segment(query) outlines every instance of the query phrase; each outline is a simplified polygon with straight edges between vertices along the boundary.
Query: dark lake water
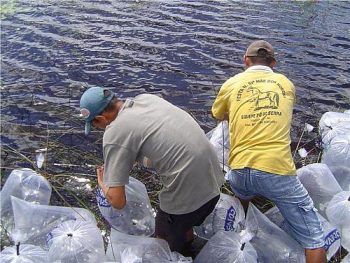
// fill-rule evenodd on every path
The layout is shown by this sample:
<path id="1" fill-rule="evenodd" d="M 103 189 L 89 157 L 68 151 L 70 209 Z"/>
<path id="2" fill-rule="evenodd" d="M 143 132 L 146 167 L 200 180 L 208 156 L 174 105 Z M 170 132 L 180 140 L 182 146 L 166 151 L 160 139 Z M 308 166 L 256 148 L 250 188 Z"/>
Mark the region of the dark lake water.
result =
<path id="1" fill-rule="evenodd" d="M 64 161 L 79 162 L 94 162 L 94 156 L 100 156 L 100 131 L 87 138 L 83 135 L 83 120 L 79 118 L 78 108 L 80 95 L 86 87 L 98 85 L 111 88 L 123 98 L 146 92 L 160 95 L 191 113 L 205 130 L 216 125 L 210 116 L 209 111 L 219 88 L 226 79 L 243 70 L 242 57 L 247 46 L 255 39 L 265 39 L 273 44 L 278 54 L 276 71 L 283 73 L 293 81 L 297 89 L 297 99 L 292 129 L 297 130 L 307 121 L 315 125 L 322 114 L 327 111 L 342 111 L 350 108 L 350 1 L 185 1 L 113 1 L 65 0 L 60 1 L 44 0 L 2 1 L 1 42 L 1 142 L 5 149 L 21 153 L 33 160 L 34 150 L 48 147 L 53 150 L 50 162 Z M 61 155 L 53 155 L 61 150 Z M 1 153 L 6 157 L 9 152 Z"/>

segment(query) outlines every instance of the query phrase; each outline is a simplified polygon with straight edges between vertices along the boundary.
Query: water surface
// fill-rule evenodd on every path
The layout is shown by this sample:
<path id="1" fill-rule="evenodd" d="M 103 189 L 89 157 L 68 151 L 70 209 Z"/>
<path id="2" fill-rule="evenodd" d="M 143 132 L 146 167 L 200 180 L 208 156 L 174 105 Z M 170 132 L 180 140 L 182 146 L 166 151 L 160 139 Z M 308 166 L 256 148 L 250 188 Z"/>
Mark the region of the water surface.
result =
<path id="1" fill-rule="evenodd" d="M 350 2 L 345 1 L 194 1 L 112 1 L 64 0 L 60 1 L 44 0 L 2 1 L 3 9 L 1 27 L 1 144 L 34 159 L 36 149 L 48 147 L 52 150 L 50 162 L 95 162 L 95 156 L 101 157 L 101 132 L 94 132 L 92 136 L 86 138 L 83 133 L 83 120 L 79 118 L 78 104 L 81 93 L 89 86 L 97 85 L 110 88 L 124 98 L 146 92 L 160 95 L 191 113 L 206 131 L 217 123 L 209 115 L 210 108 L 219 88 L 226 79 L 243 70 L 242 59 L 245 49 L 255 39 L 265 39 L 273 44 L 278 54 L 276 71 L 283 73 L 293 81 L 298 91 L 293 123 L 293 141 L 297 141 L 300 129 L 306 121 L 316 125 L 319 118 L 325 111 L 342 111 L 350 108 L 349 76 L 350 70 Z"/>

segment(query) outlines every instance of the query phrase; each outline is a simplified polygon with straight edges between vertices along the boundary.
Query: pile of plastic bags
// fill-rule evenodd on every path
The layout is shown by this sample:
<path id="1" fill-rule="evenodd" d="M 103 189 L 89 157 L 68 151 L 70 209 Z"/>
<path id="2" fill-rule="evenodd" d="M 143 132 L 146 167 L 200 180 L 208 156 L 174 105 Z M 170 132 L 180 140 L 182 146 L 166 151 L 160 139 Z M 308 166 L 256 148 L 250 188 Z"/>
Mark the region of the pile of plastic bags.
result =
<path id="1" fill-rule="evenodd" d="M 320 164 L 310 164 L 298 170 L 297 173 L 300 180 L 308 191 L 315 205 L 321 215 L 338 229 L 340 233 L 341 246 L 350 252 L 350 110 L 343 113 L 339 112 L 328 112 L 323 115 L 319 122 L 319 130 L 322 140 L 322 144 L 323 150 L 322 159 Z M 337 239 L 333 235 L 331 239 Z"/>
<path id="2" fill-rule="evenodd" d="M 327 165 L 332 172 L 335 178 L 338 182 L 341 187 L 344 191 L 350 191 L 350 111 L 347 111 L 343 113 L 337 112 L 328 112 L 323 115 L 320 120 L 319 125 L 319 129 L 322 139 L 323 153 L 321 162 Z"/>
<path id="3" fill-rule="evenodd" d="M 341 246 L 350 252 L 350 110 L 343 113 L 335 112 L 326 112 L 319 121 L 319 132 L 322 139 L 323 154 L 321 162 L 307 165 L 297 170 L 298 177 L 309 193 L 318 211 L 318 215 L 324 230 L 324 240 L 328 259 L 335 255 Z M 246 218 L 240 216 L 240 209 L 234 199 L 226 203 L 220 200 L 215 211 L 224 210 L 218 214 L 214 211 L 203 224 L 195 229 L 198 235 L 209 240 L 199 255 L 201 262 L 251 262 L 254 254 L 251 249 L 245 253 L 239 246 L 246 241 L 254 248 L 259 262 L 301 262 L 305 261 L 303 249 L 290 235 L 290 229 L 278 209 L 274 207 L 264 215 L 254 206 L 250 205 Z M 227 171 L 227 162 L 229 150 L 228 126 L 226 122 L 222 122 L 207 134 L 217 153 L 219 159 Z M 236 214 L 235 223 L 232 228 L 225 228 L 225 221 L 231 214 Z M 215 229 L 213 221 L 221 222 L 221 227 Z M 230 260 L 230 255 L 235 255 L 239 260 Z M 249 240 L 245 237 L 249 235 Z M 344 262 L 349 259 L 344 258 Z"/>
<path id="4" fill-rule="evenodd" d="M 110 224 L 112 228 L 112 232 L 106 255 L 101 231 L 97 226 L 95 216 L 89 211 L 83 208 L 58 206 L 50 206 L 51 190 L 50 183 L 42 176 L 30 169 L 18 169 L 11 172 L 1 191 L 1 227 L 8 233 L 12 240 L 13 246 L 5 247 L 0 254 L 0 261 L 5 263 L 9 262 L 24 263 L 50 262 L 73 263 L 87 262 L 91 263 L 104 262 L 134 263 L 139 262 L 192 262 L 191 258 L 186 258 L 179 254 L 171 252 L 167 243 L 163 240 L 147 237 L 154 234 L 155 218 L 145 186 L 139 181 L 131 177 L 130 182 L 126 187 L 126 193 L 129 205 L 120 210 L 112 208 L 101 192 L 97 192 L 97 200 L 101 213 Z"/>
<path id="5" fill-rule="evenodd" d="M 250 204 L 248 210 L 246 218 L 237 223 L 235 228 L 222 228 L 214 232 L 210 232 L 213 236 L 206 236 L 209 240 L 197 256 L 194 261 L 199 263 L 203 262 L 206 263 L 216 262 L 231 263 L 235 262 L 239 263 L 262 262 L 305 262 L 304 255 L 304 251 L 301 246 L 284 231 L 271 221 L 252 204 Z M 218 215 L 218 219 L 223 221 L 222 215 Z"/>
<path id="6" fill-rule="evenodd" d="M 5 183 L 1 192 L 1 211 L 5 213 L 1 215 L 2 226 L 9 234 L 15 246 L 5 248 L 1 251 L 0 256 L 1 262 L 96 262 L 100 260 L 104 260 L 105 255 L 103 239 L 94 216 L 86 209 L 75 207 L 52 206 L 48 205 L 51 197 L 51 187 L 48 181 L 44 177 L 29 169 L 20 169 L 12 171 Z"/>

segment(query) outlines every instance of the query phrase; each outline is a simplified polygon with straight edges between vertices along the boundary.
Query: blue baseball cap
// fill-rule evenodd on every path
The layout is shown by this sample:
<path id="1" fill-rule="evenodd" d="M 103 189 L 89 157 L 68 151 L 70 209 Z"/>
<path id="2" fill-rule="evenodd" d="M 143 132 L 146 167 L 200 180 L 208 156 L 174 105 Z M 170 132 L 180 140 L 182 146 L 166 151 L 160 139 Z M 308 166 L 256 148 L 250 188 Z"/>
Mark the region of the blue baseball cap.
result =
<path id="1" fill-rule="evenodd" d="M 98 87 L 92 87 L 84 92 L 80 100 L 80 111 L 81 115 L 85 118 L 86 123 L 85 124 L 85 134 L 87 135 L 91 132 L 92 121 L 95 117 L 102 113 L 107 106 L 115 95 L 115 93 L 106 88 Z"/>

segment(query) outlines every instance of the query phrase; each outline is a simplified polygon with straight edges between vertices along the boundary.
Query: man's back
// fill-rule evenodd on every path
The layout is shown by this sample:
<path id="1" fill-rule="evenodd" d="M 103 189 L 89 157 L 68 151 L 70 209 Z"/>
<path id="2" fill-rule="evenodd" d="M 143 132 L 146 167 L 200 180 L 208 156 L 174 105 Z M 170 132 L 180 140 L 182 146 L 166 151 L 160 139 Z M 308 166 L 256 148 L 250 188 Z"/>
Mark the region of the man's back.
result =
<path id="1" fill-rule="evenodd" d="M 132 103 L 126 106 L 106 130 L 104 137 L 104 151 L 117 147 L 127 149 L 129 158 L 133 159 L 132 154 L 137 160 L 146 157 L 151 159 L 153 166 L 160 175 L 164 187 L 159 196 L 161 208 L 167 212 L 177 214 L 187 213 L 193 211 L 203 204 L 219 194 L 219 188 L 222 184 L 224 179 L 220 169 L 218 160 L 213 149 L 203 131 L 189 114 L 157 96 L 142 94 L 132 99 Z"/>
<path id="2" fill-rule="evenodd" d="M 248 167 L 278 174 L 292 175 L 295 174 L 295 168 L 290 151 L 290 131 L 293 105 L 294 101 L 295 93 L 293 84 L 283 75 L 275 73 L 267 66 L 252 66 L 244 72 L 237 75 L 225 82 L 213 106 L 213 115 L 220 115 L 224 109 L 228 110 L 230 129 L 230 142 L 231 146 L 230 151 L 229 165 L 233 169 Z"/>
<path id="3" fill-rule="evenodd" d="M 244 73 L 239 74 L 228 80 L 221 88 L 212 108 L 213 116 L 220 120 L 226 118 L 228 113 L 229 121 L 231 146 L 230 159 L 230 169 L 227 176 L 232 190 L 240 199 L 242 204 L 247 212 L 249 202 L 253 197 L 258 195 L 270 199 L 279 209 L 286 221 L 292 237 L 300 243 L 305 249 L 306 262 L 326 262 L 322 227 L 314 208 L 313 202 L 305 189 L 295 174 L 295 168 L 290 149 L 290 132 L 292 113 L 295 93 L 293 84 L 283 75 L 274 73 L 272 70 L 276 64 L 274 49 L 271 44 L 263 40 L 257 40 L 249 45 L 244 56 L 244 64 L 247 69 Z M 289 256 L 284 259 L 288 260 Z"/>

